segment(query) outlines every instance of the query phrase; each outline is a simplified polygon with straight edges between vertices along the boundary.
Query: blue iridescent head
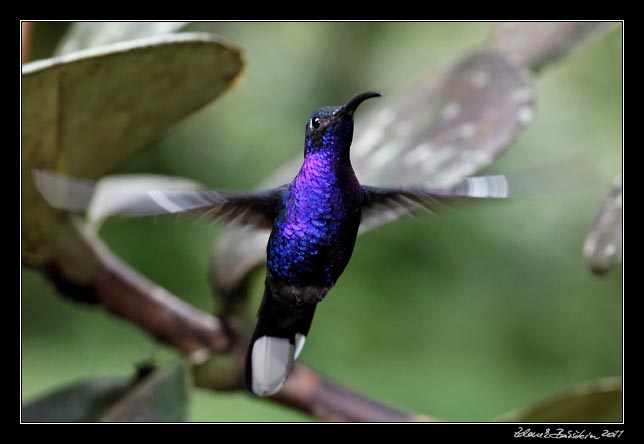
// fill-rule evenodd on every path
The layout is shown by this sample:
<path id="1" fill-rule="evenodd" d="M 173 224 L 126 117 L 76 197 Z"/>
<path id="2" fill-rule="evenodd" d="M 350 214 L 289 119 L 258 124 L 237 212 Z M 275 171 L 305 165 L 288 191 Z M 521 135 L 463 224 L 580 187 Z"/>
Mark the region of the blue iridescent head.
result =
<path id="1" fill-rule="evenodd" d="M 305 149 L 305 156 L 308 154 L 323 151 L 335 155 L 348 156 L 353 134 L 353 115 L 358 106 L 367 99 L 375 97 L 381 97 L 381 93 L 369 91 L 358 95 L 343 106 L 329 106 L 323 107 L 313 112 L 306 125 Z"/>

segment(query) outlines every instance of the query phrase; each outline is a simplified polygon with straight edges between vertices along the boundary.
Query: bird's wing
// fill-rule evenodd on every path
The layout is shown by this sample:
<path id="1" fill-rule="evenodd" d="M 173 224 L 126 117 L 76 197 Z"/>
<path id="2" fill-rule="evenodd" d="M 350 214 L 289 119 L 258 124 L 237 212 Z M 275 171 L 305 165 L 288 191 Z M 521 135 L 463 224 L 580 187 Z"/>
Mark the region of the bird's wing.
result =
<path id="1" fill-rule="evenodd" d="M 278 209 L 287 190 L 287 185 L 270 189 L 251 192 L 222 192 L 214 190 L 197 189 L 195 184 L 177 183 L 177 187 L 171 189 L 157 188 L 163 181 L 156 176 L 146 178 L 137 182 L 131 178 L 111 178 L 95 182 L 90 180 L 74 178 L 47 171 L 40 170 L 34 172 L 35 181 L 42 195 L 55 208 L 72 212 L 87 212 L 90 217 L 93 212 L 99 214 L 95 219 L 100 219 L 113 216 L 144 216 L 168 214 L 184 214 L 208 220 L 221 219 L 229 223 L 254 226 L 258 228 L 271 228 Z"/>
<path id="2" fill-rule="evenodd" d="M 470 177 L 451 187 L 442 187 L 427 183 L 421 187 L 410 187 L 390 188 L 366 186 L 362 186 L 364 197 L 360 230 L 363 231 L 385 224 L 402 216 L 423 210 L 431 213 L 439 210 L 450 202 L 459 199 L 482 198 L 492 198 L 497 199 L 509 197 L 508 183 L 505 176 L 501 175 L 493 176 Z"/>
<path id="3" fill-rule="evenodd" d="M 134 210 L 128 214 L 136 215 L 140 210 L 142 215 L 150 214 L 185 213 L 202 218 L 214 220 L 220 219 L 230 223 L 241 225 L 250 225 L 260 228 L 271 228 L 279 206 L 282 201 L 283 194 L 287 189 L 287 185 L 282 187 L 252 192 L 222 192 L 214 190 L 150 190 L 145 198 L 139 200 L 140 208 Z"/>

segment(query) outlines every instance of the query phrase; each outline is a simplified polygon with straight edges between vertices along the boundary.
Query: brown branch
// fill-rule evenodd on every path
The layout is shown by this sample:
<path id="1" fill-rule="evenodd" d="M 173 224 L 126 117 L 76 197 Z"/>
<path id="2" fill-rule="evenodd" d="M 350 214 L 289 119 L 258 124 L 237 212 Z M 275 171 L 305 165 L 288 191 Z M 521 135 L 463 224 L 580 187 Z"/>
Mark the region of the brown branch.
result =
<path id="1" fill-rule="evenodd" d="M 72 294 L 74 299 L 102 304 L 108 311 L 131 322 L 161 341 L 189 355 L 197 353 L 222 352 L 230 348 L 230 342 L 218 319 L 196 309 L 135 271 L 111 252 L 107 246 L 90 230 L 77 220 L 58 251 L 59 263 L 50 269 L 48 275 L 56 284 L 58 289 Z M 69 269 L 79 269 L 88 263 L 92 263 L 89 284 L 79 285 L 78 280 L 71 275 Z"/>
<path id="2" fill-rule="evenodd" d="M 335 421 L 362 422 L 434 422 L 439 420 L 427 416 L 405 413 L 375 401 L 352 391 L 316 373 L 303 365 L 297 365 L 282 390 L 272 398 L 278 402 L 308 413 L 320 419 Z"/>
<path id="3" fill-rule="evenodd" d="M 94 262 L 98 263 L 89 284 L 80 285 L 72 280 L 61 265 L 50 267 L 48 275 L 60 290 L 73 295 L 74 299 L 99 303 L 112 313 L 134 324 L 159 340 L 204 363 L 194 366 L 195 384 L 201 387 L 216 390 L 242 389 L 243 357 L 247 340 L 223 327 L 220 319 L 196 309 L 135 271 L 113 254 L 97 236 L 81 224 L 76 224 L 75 236 L 66 238 L 65 245 L 75 244 L 62 253 L 69 267 L 70 262 Z M 277 395 L 265 399 L 281 403 L 324 420 L 369 422 L 434 421 L 428 417 L 405 413 L 377 402 L 341 386 L 319 375 L 302 365 L 297 365 L 285 386 Z M 211 359 L 204 360 L 210 354 L 214 354 Z"/>
<path id="4" fill-rule="evenodd" d="M 21 27 L 22 35 L 21 44 L 22 64 L 28 61 L 30 53 L 31 38 L 33 33 L 34 23 L 32 22 L 22 22 Z"/>
<path id="5" fill-rule="evenodd" d="M 188 354 L 197 353 L 202 350 L 221 353 L 227 349 L 229 342 L 221 327 L 218 319 L 196 309 L 140 275 L 114 257 L 110 264 L 99 275 L 95 285 L 96 296 L 101 304 L 112 313 L 128 320 L 162 341 Z"/>

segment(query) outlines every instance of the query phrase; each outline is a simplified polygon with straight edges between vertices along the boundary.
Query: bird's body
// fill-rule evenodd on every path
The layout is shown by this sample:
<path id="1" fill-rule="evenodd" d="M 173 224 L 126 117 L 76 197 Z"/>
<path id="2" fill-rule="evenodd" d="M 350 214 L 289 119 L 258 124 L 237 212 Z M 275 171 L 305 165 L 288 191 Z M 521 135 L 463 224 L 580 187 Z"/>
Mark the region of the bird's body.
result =
<path id="1" fill-rule="evenodd" d="M 268 396 L 280 390 L 288 377 L 309 331 L 316 307 L 337 281 L 350 260 L 360 227 L 381 224 L 421 208 L 432 209 L 451 197 L 508 197 L 508 188 L 503 176 L 470 178 L 451 188 L 437 188 L 426 184 L 415 188 L 388 188 L 364 186 L 359 183 L 350 162 L 350 150 L 353 134 L 353 113 L 362 102 L 381 94 L 368 92 L 357 96 L 343 106 L 324 107 L 314 112 L 307 121 L 303 165 L 290 185 L 261 191 L 238 193 L 224 193 L 213 190 L 178 189 L 123 192 L 126 187 L 115 185 L 110 208 L 118 208 L 118 214 L 139 215 L 191 212 L 201 215 L 225 218 L 233 222 L 272 230 L 267 246 L 267 267 L 264 294 L 247 352 L 245 378 L 247 389 L 258 396 Z M 35 179 L 40 191 L 53 206 L 71 211 L 80 211 L 91 207 L 92 198 L 100 187 L 88 180 L 66 178 L 47 171 L 35 171 Z M 103 195 L 108 195 L 105 183 Z"/>
<path id="2" fill-rule="evenodd" d="M 311 323 L 316 306 L 325 296 L 343 272 L 351 257 L 360 225 L 364 194 L 351 165 L 349 151 L 353 133 L 352 113 L 360 102 L 376 94 L 368 93 L 358 98 L 350 107 L 326 107 L 314 112 L 307 124 L 305 142 L 305 157 L 300 170 L 285 192 L 277 209 L 272 231 L 267 246 L 267 271 L 263 301 L 247 358 L 246 371 L 246 385 L 255 393 L 267 395 L 280 388 L 303 344 Z M 286 357 L 269 363 L 271 354 Z M 317 118 L 320 127 L 313 126 Z M 345 116 L 342 110 L 349 110 Z M 280 350 L 262 350 L 271 348 Z"/>
<path id="3" fill-rule="evenodd" d="M 274 276 L 293 284 L 323 287 L 333 285 L 343 271 L 351 256 L 359 228 L 363 196 L 362 191 L 349 160 L 324 153 L 314 153 L 307 156 L 300 171 L 289 187 L 284 204 L 276 218 L 267 249 L 267 260 L 268 268 Z"/>

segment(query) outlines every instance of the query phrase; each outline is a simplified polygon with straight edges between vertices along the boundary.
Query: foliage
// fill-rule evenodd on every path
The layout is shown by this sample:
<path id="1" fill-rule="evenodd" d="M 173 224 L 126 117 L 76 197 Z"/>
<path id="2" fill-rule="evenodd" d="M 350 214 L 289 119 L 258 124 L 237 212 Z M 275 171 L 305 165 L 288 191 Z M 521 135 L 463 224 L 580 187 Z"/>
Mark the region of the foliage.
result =
<path id="1" fill-rule="evenodd" d="M 149 368 L 143 365 L 133 378 L 96 378 L 71 385 L 35 400 L 24 406 L 22 412 L 22 420 L 27 422 L 172 422 L 187 420 L 188 394 L 186 385 L 187 379 L 183 362 L 178 362 L 161 369 Z"/>
<path id="2" fill-rule="evenodd" d="M 133 172 L 148 171 L 189 177 L 217 187 L 250 187 L 292 154 L 300 136 L 291 122 L 305 121 L 306 110 L 377 83 L 385 88 L 403 87 L 381 108 L 357 123 L 354 162 L 361 178 L 383 183 L 438 178 L 449 182 L 487 165 L 508 146 L 532 116 L 533 86 L 526 66 L 540 68 L 598 30 L 557 34 L 561 40 L 544 39 L 549 51 L 529 51 L 529 64 L 518 66 L 502 43 L 522 29 L 499 25 L 488 42 L 495 52 L 483 49 L 451 61 L 410 84 L 429 60 L 469 50 L 489 29 L 481 25 L 363 24 L 194 24 L 194 30 L 215 29 L 245 46 L 255 66 L 240 92 L 179 125 L 158 144 L 152 144 L 192 111 L 206 104 L 234 84 L 243 63 L 236 45 L 208 35 L 159 36 L 76 53 L 23 66 L 23 262 L 33 267 L 56 265 L 64 278 L 77 285 L 91 283 L 101 262 L 83 250 L 69 218 L 50 209 L 34 191 L 30 170 L 41 167 L 97 179 L 110 171 Z M 304 360 L 377 398 L 450 420 L 491 419 L 498 414 L 570 383 L 619 373 L 619 305 L 604 296 L 619 289 L 619 280 L 591 281 L 582 273 L 582 263 L 569 253 L 581 249 L 580 227 L 591 216 L 592 197 L 570 210 L 570 203 L 516 203 L 488 211 L 476 209 L 426 223 L 406 221 L 363 238 L 348 273 L 320 309 L 317 330 L 304 353 Z M 126 367 L 145 353 L 169 354 L 135 331 L 99 315 L 65 307 L 41 295 L 51 291 L 31 274 L 24 273 L 24 329 L 25 351 L 23 392 L 27 398 L 60 382 Z M 560 160 L 549 146 L 585 145 L 579 138 L 589 125 L 603 129 L 592 152 L 603 177 L 614 174 L 617 157 L 598 150 L 597 145 L 614 145 L 618 117 L 608 122 L 586 105 L 582 124 L 570 119 L 570 97 L 610 103 L 590 91 L 604 88 L 570 89 L 568 85 L 605 63 L 600 57 L 611 57 L 622 33 L 611 33 L 609 41 L 570 72 L 568 60 L 537 82 L 542 118 L 519 141 L 499 165 L 522 167 L 538 157 Z M 111 247 L 153 280 L 202 307 L 211 309 L 204 274 L 210 242 L 217 228 L 183 225 L 179 227 L 159 221 L 114 221 L 100 233 Z M 182 420 L 183 404 L 153 400 L 175 399 L 144 387 L 122 398 L 125 379 L 83 383 L 47 398 L 50 404 L 72 394 L 85 399 L 75 404 L 101 414 L 74 412 L 69 420 L 115 419 Z M 221 312 L 236 291 L 257 293 L 258 278 L 250 273 L 261 257 L 262 233 L 237 235 L 229 229 L 215 240 L 219 255 L 213 273 Z M 203 396 L 197 390 L 192 398 L 196 420 L 303 419 L 295 415 L 234 395 Z M 602 413 L 585 419 L 619 419 L 616 401 L 622 391 L 614 386 Z M 463 104 L 465 121 L 445 119 L 455 100 Z M 89 348 L 68 366 L 57 351 Z M 267 181 L 281 181 L 292 172 L 293 160 Z M 128 402 L 105 417 L 105 404 L 112 405 L 111 396 Z M 243 305 L 242 316 L 228 321 L 248 324 L 253 309 Z M 414 151 L 427 162 L 403 167 Z M 90 365 L 97 348 L 103 348 L 102 364 Z M 336 54 L 328 51 L 344 41 L 356 42 Z M 43 377 L 37 364 L 48 357 L 49 372 Z M 225 375 L 225 387 L 235 386 L 235 379 Z M 48 328 L 55 334 L 50 352 Z M 537 408 L 552 414 L 548 402 Z M 428 40 L 452 43 L 428 46 Z M 537 416 L 513 416 L 528 421 Z M 132 36 L 126 30 L 112 35 Z M 429 145 L 428 154 L 416 148 Z"/>

